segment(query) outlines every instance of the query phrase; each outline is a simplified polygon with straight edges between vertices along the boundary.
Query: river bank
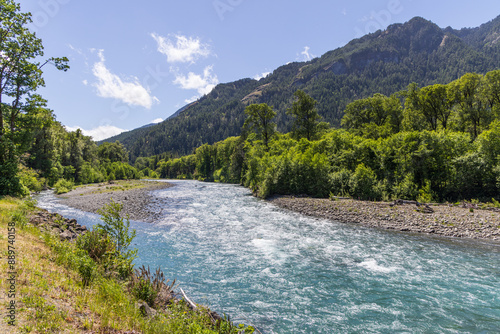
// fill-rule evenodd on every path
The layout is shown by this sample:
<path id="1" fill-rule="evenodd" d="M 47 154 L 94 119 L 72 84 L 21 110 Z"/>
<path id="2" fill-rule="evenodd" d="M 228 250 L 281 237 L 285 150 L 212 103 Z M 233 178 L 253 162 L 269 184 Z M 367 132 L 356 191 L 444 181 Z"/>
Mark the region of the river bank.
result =
<path id="1" fill-rule="evenodd" d="M 275 196 L 267 200 L 276 206 L 309 216 L 333 220 L 343 223 L 353 223 L 369 227 L 415 233 L 424 233 L 443 236 L 500 241 L 500 212 L 496 210 L 487 210 L 465 205 L 431 205 L 429 210 L 424 207 L 413 204 L 406 204 L 390 205 L 395 203 L 361 201 L 349 199 L 336 199 L 336 200 L 288 196 Z"/>
<path id="2" fill-rule="evenodd" d="M 404 204 L 394 205 L 388 202 L 374 202 L 349 199 L 323 199 L 306 197 L 284 196 L 275 196 L 266 200 L 281 208 L 309 216 L 333 220 L 343 223 L 357 224 L 368 227 L 415 233 L 423 233 L 451 237 L 492 240 L 500 242 L 500 209 L 482 209 L 476 205 L 453 205 L 437 204 L 427 207 L 418 207 L 414 204 Z M 161 200 L 152 195 L 151 191 L 173 187 L 171 183 L 131 180 L 133 181 L 118 181 L 112 184 L 106 183 L 87 185 L 79 187 L 65 194 L 58 196 L 62 204 L 84 211 L 95 213 L 112 199 L 124 206 L 122 212 L 129 215 L 130 219 L 147 222 L 153 222 L 159 218 L 162 212 L 162 205 Z"/>
<path id="3" fill-rule="evenodd" d="M 175 187 L 155 192 L 151 195 L 169 199 L 162 204 L 165 209 L 159 224 L 132 224 L 138 230 L 134 247 L 138 247 L 140 256 L 137 262 L 153 268 L 161 267 L 167 277 L 176 278 L 191 299 L 207 304 L 220 314 L 229 314 L 236 322 L 250 323 L 263 332 L 290 333 L 356 332 L 363 331 L 391 332 L 408 330 L 445 332 L 451 329 L 466 332 L 494 332 L 500 319 L 495 303 L 499 295 L 498 286 L 499 244 L 494 241 L 436 237 L 432 235 L 394 232 L 384 232 L 355 224 L 341 224 L 332 220 L 314 219 L 282 209 L 252 196 L 247 188 L 228 184 L 178 180 L 170 180 Z M 62 206 L 50 191 L 39 196 L 39 205 L 78 220 L 79 224 L 91 226 L 99 222 L 99 217 Z M 424 319 L 433 319 L 431 324 Z"/>
<path id="4" fill-rule="evenodd" d="M 159 182 L 139 180 L 132 180 L 130 181 L 116 181 L 112 183 L 103 183 L 80 186 L 69 192 L 58 196 L 62 204 L 84 211 L 95 213 L 112 200 L 115 202 L 123 204 L 122 215 L 128 215 L 131 220 L 150 222 L 157 220 L 161 213 L 161 209 L 160 200 L 151 194 L 152 191 L 168 188 L 174 186 L 166 182 Z"/>

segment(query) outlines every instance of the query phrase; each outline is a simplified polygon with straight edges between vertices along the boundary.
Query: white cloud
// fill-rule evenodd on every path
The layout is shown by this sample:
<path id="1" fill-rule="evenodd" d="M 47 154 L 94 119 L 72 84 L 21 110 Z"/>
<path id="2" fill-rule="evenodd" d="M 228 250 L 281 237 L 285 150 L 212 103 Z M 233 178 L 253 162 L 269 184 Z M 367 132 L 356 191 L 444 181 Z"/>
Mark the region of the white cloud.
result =
<path id="1" fill-rule="evenodd" d="M 163 122 L 163 119 L 162 118 L 158 118 L 153 120 L 150 122 L 155 124 Z"/>
<path id="2" fill-rule="evenodd" d="M 213 66 L 207 66 L 204 70 L 202 75 L 196 74 L 190 71 L 187 76 L 180 74 L 176 74 L 176 78 L 172 83 L 177 84 L 183 89 L 189 90 L 194 89 L 198 91 L 198 94 L 203 95 L 210 93 L 215 86 L 219 83 L 218 79 L 216 75 L 212 73 L 213 69 Z"/>
<path id="3" fill-rule="evenodd" d="M 145 108 L 150 109 L 153 104 L 157 99 L 151 95 L 149 90 L 142 86 L 137 78 L 133 78 L 133 80 L 128 82 L 123 81 L 119 76 L 112 73 L 105 67 L 105 60 L 102 49 L 98 53 L 100 61 L 94 64 L 92 72 L 99 81 L 93 85 L 98 89 L 98 96 L 106 98 L 114 98 L 120 100 L 129 105 L 141 106 Z"/>
<path id="4" fill-rule="evenodd" d="M 201 97 L 197 95 L 195 96 L 194 96 L 188 99 L 186 99 L 183 101 L 187 104 L 190 104 L 194 102 L 200 98 Z"/>
<path id="5" fill-rule="evenodd" d="M 173 36 L 176 41 L 174 42 L 167 37 L 164 37 L 154 33 L 151 34 L 157 43 L 159 52 L 167 56 L 167 61 L 170 63 L 180 62 L 185 63 L 189 62 L 192 63 L 200 57 L 208 57 L 211 53 L 209 46 L 205 44 L 202 44 L 199 38 L 195 38 L 178 35 Z"/>
<path id="6" fill-rule="evenodd" d="M 83 80 L 82 82 L 86 87 L 88 85 L 88 81 L 87 80 Z"/>
<path id="7" fill-rule="evenodd" d="M 266 77 L 272 73 L 270 72 L 264 72 L 260 74 L 256 74 L 254 77 L 255 80 L 259 80 Z"/>
<path id="8" fill-rule="evenodd" d="M 308 61 L 312 59 L 316 56 L 309 52 L 310 48 L 311 47 L 305 46 L 304 49 L 305 50 L 301 52 L 301 56 L 302 54 L 304 59 L 306 61 Z"/>
<path id="9" fill-rule="evenodd" d="M 343 8 L 343 11 L 342 9 L 341 13 L 343 16 L 347 16 L 347 12 L 346 8 Z"/>
<path id="10" fill-rule="evenodd" d="M 104 125 L 93 129 L 89 130 L 82 129 L 81 127 L 77 126 L 73 127 L 65 126 L 68 131 L 75 131 L 79 128 L 85 136 L 91 136 L 95 141 L 99 141 L 119 134 L 128 130 L 109 125 Z"/>

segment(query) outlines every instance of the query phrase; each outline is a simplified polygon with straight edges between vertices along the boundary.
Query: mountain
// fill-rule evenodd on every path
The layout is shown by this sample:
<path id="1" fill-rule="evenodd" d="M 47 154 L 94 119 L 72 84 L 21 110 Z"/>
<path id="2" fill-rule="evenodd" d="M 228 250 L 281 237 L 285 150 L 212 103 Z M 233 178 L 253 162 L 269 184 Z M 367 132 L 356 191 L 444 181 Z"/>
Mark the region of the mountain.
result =
<path id="1" fill-rule="evenodd" d="M 205 143 L 211 144 L 231 136 L 239 135 L 245 118 L 244 108 L 251 103 L 268 103 L 277 112 L 276 121 L 279 131 L 289 131 L 291 120 L 285 112 L 291 106 L 294 91 L 301 89 L 318 101 L 318 113 L 334 127 L 338 127 L 346 105 L 354 100 L 378 93 L 389 95 L 405 89 L 410 83 L 415 82 L 422 86 L 438 83 L 448 83 L 468 72 L 484 73 L 498 68 L 500 57 L 500 16 L 478 28 L 455 30 L 449 27 L 444 29 L 418 16 L 403 24 L 393 24 L 387 28 L 351 41 L 346 45 L 307 62 L 295 62 L 277 68 L 272 74 L 260 80 L 246 79 L 218 85 L 211 93 L 184 107 L 162 123 L 147 128 L 133 130 L 105 140 L 111 142 L 119 139 L 130 152 L 132 162 L 137 156 L 147 156 L 170 152 L 178 154 L 189 154 L 195 148 Z"/>

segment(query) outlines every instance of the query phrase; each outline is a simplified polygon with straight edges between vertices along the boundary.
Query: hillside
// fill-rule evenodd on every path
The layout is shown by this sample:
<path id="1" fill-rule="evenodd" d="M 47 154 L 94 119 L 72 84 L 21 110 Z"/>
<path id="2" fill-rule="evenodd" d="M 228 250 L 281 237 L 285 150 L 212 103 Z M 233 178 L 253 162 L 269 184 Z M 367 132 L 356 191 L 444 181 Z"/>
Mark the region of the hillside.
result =
<path id="1" fill-rule="evenodd" d="M 422 86 L 438 83 L 448 83 L 468 72 L 483 73 L 498 68 L 500 37 L 500 16 L 478 28 L 457 30 L 448 27 L 443 29 L 419 16 L 403 24 L 393 24 L 383 31 L 379 31 L 354 40 L 343 47 L 329 52 L 308 62 L 296 62 L 279 67 L 269 76 L 260 80 L 244 79 L 230 83 L 220 84 L 209 94 L 178 111 L 176 115 L 159 124 L 146 128 L 138 129 L 107 139 L 108 142 L 121 141 L 130 152 L 131 161 L 140 156 L 147 156 L 168 152 L 179 154 L 190 154 L 194 148 L 206 143 L 210 144 L 240 133 L 244 118 L 244 108 L 250 103 L 266 103 L 274 107 L 277 114 L 278 131 L 289 131 L 290 119 L 285 113 L 291 104 L 293 93 L 298 89 L 302 89 L 318 101 L 318 113 L 334 127 L 338 127 L 346 105 L 354 100 L 378 93 L 389 95 L 405 89 L 410 83 L 415 82 Z"/>

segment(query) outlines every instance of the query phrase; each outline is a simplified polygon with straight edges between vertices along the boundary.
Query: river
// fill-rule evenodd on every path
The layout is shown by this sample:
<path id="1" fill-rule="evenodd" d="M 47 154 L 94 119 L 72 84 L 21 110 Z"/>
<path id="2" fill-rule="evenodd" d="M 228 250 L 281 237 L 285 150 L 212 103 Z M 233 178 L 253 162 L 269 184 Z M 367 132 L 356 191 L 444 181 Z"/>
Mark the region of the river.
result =
<path id="1" fill-rule="evenodd" d="M 133 245 L 140 251 L 136 264 L 162 268 L 166 277 L 175 278 L 191 299 L 230 316 L 232 321 L 251 324 L 264 333 L 500 333 L 500 245 L 484 242 L 432 237 L 379 230 L 307 217 L 280 209 L 251 195 L 248 189 L 239 186 L 191 181 L 169 181 L 176 186 L 153 192 L 161 201 L 162 218 L 154 224 L 131 222 L 138 233 Z M 62 206 L 49 191 L 38 196 L 38 206 L 77 220 L 88 227 L 100 222 L 99 216 Z"/>

